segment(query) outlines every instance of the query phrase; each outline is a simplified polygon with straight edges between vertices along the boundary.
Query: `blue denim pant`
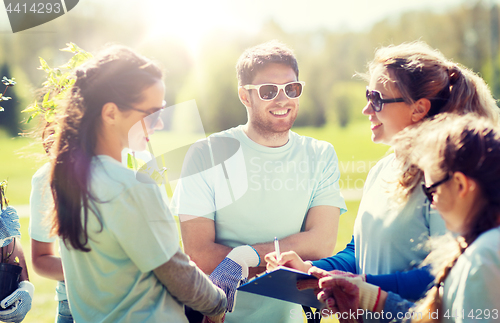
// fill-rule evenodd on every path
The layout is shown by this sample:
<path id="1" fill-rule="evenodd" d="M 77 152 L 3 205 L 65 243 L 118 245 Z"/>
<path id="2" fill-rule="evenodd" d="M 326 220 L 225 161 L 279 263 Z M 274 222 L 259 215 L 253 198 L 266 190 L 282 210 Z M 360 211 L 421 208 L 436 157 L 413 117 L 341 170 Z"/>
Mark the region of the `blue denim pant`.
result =
<path id="1" fill-rule="evenodd" d="M 59 301 L 55 323 L 73 323 L 73 319 L 69 306 L 67 299 L 62 301 Z"/>

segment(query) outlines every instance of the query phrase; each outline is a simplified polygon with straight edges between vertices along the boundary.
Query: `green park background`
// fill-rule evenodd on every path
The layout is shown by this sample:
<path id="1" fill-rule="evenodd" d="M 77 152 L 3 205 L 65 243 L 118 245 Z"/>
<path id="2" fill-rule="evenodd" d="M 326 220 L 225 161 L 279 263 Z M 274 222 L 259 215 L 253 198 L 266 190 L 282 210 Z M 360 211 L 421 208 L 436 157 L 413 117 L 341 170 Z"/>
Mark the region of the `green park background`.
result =
<path id="1" fill-rule="evenodd" d="M 46 74 L 38 69 L 40 63 L 38 57 L 43 57 L 52 68 L 65 63 L 72 55 L 60 51 L 69 41 L 92 53 L 110 42 L 131 46 L 143 54 L 156 60 L 165 70 L 166 100 L 169 105 L 195 99 L 206 134 L 226 129 L 246 122 L 246 113 L 237 96 L 237 85 L 234 66 L 239 56 L 246 48 L 271 39 L 278 39 L 294 49 L 299 62 L 300 73 L 299 78 L 307 83 L 300 101 L 300 112 L 293 129 L 300 134 L 331 142 L 336 149 L 341 173 L 341 186 L 348 200 L 348 212 L 341 217 L 336 251 L 341 250 L 350 240 L 363 184 L 370 167 L 388 152 L 389 146 L 372 144 L 369 121 L 360 113 L 366 102 L 364 95 L 366 82 L 354 73 L 366 71 L 366 65 L 378 47 L 410 41 L 421 40 L 438 49 L 446 56 L 480 74 L 490 86 L 495 98 L 500 98 L 500 9 L 498 2 L 469 0 L 440 13 L 427 10 L 406 12 L 381 20 L 365 31 L 331 31 L 324 29 L 300 32 L 287 32 L 271 18 L 254 33 L 243 36 L 228 29 L 213 30 L 202 39 L 196 57 L 190 54 L 189 49 L 176 37 L 165 35 L 152 38 L 146 37 L 147 31 L 140 25 L 141 11 L 132 17 L 118 10 L 111 15 L 96 2 L 82 10 L 77 6 L 71 13 L 71 24 L 65 19 L 57 19 L 44 25 L 45 29 L 57 31 L 53 33 L 22 32 L 15 35 L 0 33 L 0 76 L 14 77 L 18 85 L 8 89 L 7 95 L 14 99 L 0 103 L 6 111 L 0 112 L 0 180 L 9 180 L 7 194 L 11 204 L 24 210 L 29 201 L 31 178 L 36 170 L 46 161 L 41 145 L 34 134 L 42 122 L 38 118 L 26 125 L 27 116 L 20 112 L 34 101 Z M 21 220 L 22 230 L 22 244 L 27 257 L 30 277 L 36 288 L 32 309 L 24 322 L 53 322 L 56 309 L 54 298 L 55 282 L 38 276 L 31 267 L 28 228 L 29 219 L 24 216 Z"/>

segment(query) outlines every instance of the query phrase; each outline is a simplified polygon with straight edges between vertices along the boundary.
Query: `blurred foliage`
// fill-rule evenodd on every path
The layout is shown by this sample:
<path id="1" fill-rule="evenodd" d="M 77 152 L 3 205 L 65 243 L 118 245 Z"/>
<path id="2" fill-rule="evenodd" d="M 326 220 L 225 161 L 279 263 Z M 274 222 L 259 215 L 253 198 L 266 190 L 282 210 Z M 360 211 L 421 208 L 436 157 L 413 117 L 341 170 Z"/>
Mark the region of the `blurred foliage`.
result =
<path id="1" fill-rule="evenodd" d="M 230 29 L 213 30 L 203 38 L 195 53 L 176 37 L 160 33 L 152 37 L 144 24 L 139 23 L 147 18 L 147 12 L 138 9 L 132 18 L 128 11 L 118 6 L 113 15 L 106 15 L 105 4 L 96 1 L 71 12 L 71 18 L 62 17 L 39 27 L 58 32 L 46 33 L 41 37 L 36 33 L 0 34 L 0 64 L 6 64 L 13 69 L 22 69 L 29 80 L 21 89 L 26 93 L 34 93 L 33 88 L 39 88 L 45 77 L 36 70 L 38 62 L 36 56 L 43 57 L 49 66 L 59 66 L 67 59 L 57 50 L 64 42 L 73 41 L 90 52 L 95 52 L 109 42 L 118 43 L 130 46 L 159 62 L 165 71 L 166 99 L 169 106 L 195 98 L 206 132 L 213 132 L 232 127 L 246 122 L 246 110 L 238 100 L 235 65 L 238 58 L 245 48 L 273 39 L 278 39 L 294 49 L 299 62 L 300 77 L 306 84 L 295 126 L 319 126 L 330 123 L 344 127 L 354 119 L 363 117 L 360 112 L 364 105 L 364 87 L 366 82 L 353 75 L 357 72 L 364 72 L 376 49 L 381 46 L 417 40 L 422 40 L 443 52 L 445 56 L 472 69 L 485 78 L 496 98 L 500 98 L 500 55 L 499 48 L 500 10 L 498 5 L 484 0 L 469 0 L 445 12 L 412 11 L 380 21 L 367 32 L 335 32 L 323 30 L 305 32 L 287 33 L 275 22 L 271 20 L 262 25 L 261 29 L 250 34 L 242 34 Z"/>
<path id="2" fill-rule="evenodd" d="M 41 93 L 43 94 L 41 98 L 36 98 L 33 104 L 20 112 L 30 114 L 25 123 L 29 123 L 34 118 L 39 115 L 43 116 L 44 122 L 49 123 L 53 122 L 60 102 L 65 99 L 68 92 L 71 87 L 75 82 L 73 75 L 74 69 L 82 64 L 87 60 L 93 57 L 92 54 L 85 51 L 73 43 L 68 43 L 66 48 L 60 50 L 74 54 L 65 64 L 55 68 L 51 68 L 43 58 L 39 56 L 40 65 L 39 70 L 43 70 L 46 74 L 46 79 L 42 84 Z"/>
<path id="3" fill-rule="evenodd" d="M 17 135 L 19 129 L 17 127 L 17 119 L 18 113 L 16 113 L 16 109 L 18 105 L 18 101 L 16 99 L 12 101 L 12 97 L 6 95 L 8 90 L 13 87 L 16 83 L 15 78 L 9 79 L 6 75 L 11 76 L 12 74 L 7 64 L 2 64 L 0 71 L 0 76 L 4 75 L 3 76 L 1 82 L 4 87 L 3 92 L 0 92 L 0 126 L 3 126 L 8 132 L 11 136 Z M 9 95 L 15 95 L 11 89 Z"/>

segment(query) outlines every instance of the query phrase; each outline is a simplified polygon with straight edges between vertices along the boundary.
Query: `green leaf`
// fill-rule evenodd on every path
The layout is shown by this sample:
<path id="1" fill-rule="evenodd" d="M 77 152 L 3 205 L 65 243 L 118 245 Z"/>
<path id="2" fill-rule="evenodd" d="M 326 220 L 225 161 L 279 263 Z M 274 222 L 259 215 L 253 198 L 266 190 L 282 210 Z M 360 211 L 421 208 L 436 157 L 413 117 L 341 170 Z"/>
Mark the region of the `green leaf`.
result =
<path id="1" fill-rule="evenodd" d="M 42 107 L 46 108 L 47 107 L 47 103 L 49 99 L 50 91 L 49 91 L 44 95 L 42 103 Z"/>
<path id="2" fill-rule="evenodd" d="M 131 153 L 127 154 L 127 167 L 130 169 L 134 169 L 134 167 L 132 159 L 133 158 L 131 154 L 129 154 Z"/>
<path id="3" fill-rule="evenodd" d="M 47 73 L 51 71 L 51 69 L 44 59 L 40 57 L 39 56 L 40 63 L 41 65 L 39 69 L 41 69 L 47 72 Z"/>
<path id="4" fill-rule="evenodd" d="M 8 78 L 4 76 L 2 79 L 2 83 L 6 86 L 8 87 L 9 86 L 13 86 L 17 84 L 14 80 L 15 80 L 15 78 L 9 79 Z"/>
<path id="5" fill-rule="evenodd" d="M 46 121 L 46 122 L 50 123 L 54 121 L 55 119 L 55 111 L 54 109 L 50 109 L 45 112 L 45 116 L 44 117 Z"/>
<path id="6" fill-rule="evenodd" d="M 74 53 L 78 51 L 79 49 L 79 47 L 75 44 L 71 42 L 66 44 L 68 46 L 65 48 L 59 50 L 63 51 L 70 52 Z"/>
<path id="7" fill-rule="evenodd" d="M 29 107 L 21 111 L 21 113 L 28 113 L 37 111 L 39 108 L 36 106 L 29 106 Z"/>
<path id="8" fill-rule="evenodd" d="M 32 120 L 37 116 L 40 114 L 40 110 L 38 111 L 37 111 L 31 115 L 28 119 L 26 123 L 28 123 Z"/>

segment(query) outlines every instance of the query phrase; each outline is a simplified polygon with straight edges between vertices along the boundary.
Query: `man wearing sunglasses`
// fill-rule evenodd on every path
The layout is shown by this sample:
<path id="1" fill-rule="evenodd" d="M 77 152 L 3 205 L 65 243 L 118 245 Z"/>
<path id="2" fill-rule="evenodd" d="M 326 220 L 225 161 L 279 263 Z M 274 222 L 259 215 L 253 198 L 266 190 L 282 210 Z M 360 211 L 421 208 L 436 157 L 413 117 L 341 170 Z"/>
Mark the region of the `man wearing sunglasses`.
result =
<path id="1" fill-rule="evenodd" d="M 198 183 L 185 177 L 177 185 L 172 202 L 172 209 L 179 215 L 185 251 L 204 272 L 211 275 L 212 280 L 224 290 L 228 296 L 229 312 L 226 317 L 226 322 L 295 322 L 302 317 L 302 309 L 299 305 L 244 292 L 238 292 L 237 301 L 233 309 L 235 288 L 246 278 L 265 271 L 264 255 L 274 250 L 273 239 L 277 236 L 282 251 L 294 250 L 304 259 L 313 260 L 332 255 L 336 241 L 339 217 L 346 209 L 344 198 L 340 195 L 338 161 L 335 151 L 329 143 L 298 135 L 290 130 L 299 112 L 299 98 L 303 91 L 305 83 L 298 80 L 298 65 L 292 51 L 281 43 L 273 41 L 246 50 L 237 62 L 238 90 L 239 97 L 247 111 L 248 123 L 213 135 L 208 138 L 227 137 L 238 139 L 243 152 L 245 165 L 238 165 L 246 171 L 245 180 L 230 185 L 249 185 L 243 196 L 227 206 L 218 209 L 216 201 L 224 192 L 212 177 L 206 175 Z M 230 176 L 232 167 L 226 164 Z"/>

